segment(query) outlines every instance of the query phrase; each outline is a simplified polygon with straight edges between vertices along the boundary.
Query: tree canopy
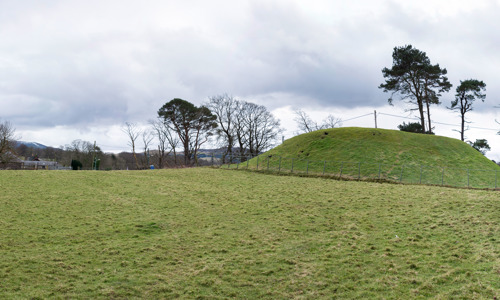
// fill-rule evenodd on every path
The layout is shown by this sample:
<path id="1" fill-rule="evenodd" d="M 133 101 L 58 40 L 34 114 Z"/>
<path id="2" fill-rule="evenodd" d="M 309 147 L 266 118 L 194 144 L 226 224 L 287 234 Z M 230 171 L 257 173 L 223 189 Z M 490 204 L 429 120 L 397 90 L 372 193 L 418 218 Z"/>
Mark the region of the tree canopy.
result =
<path id="1" fill-rule="evenodd" d="M 379 88 L 383 89 L 384 92 L 391 92 L 391 96 L 388 100 L 389 104 L 393 105 L 393 97 L 398 94 L 401 100 L 405 100 L 418 107 L 411 110 L 418 110 L 421 124 L 424 131 L 431 132 L 432 128 L 430 117 L 430 104 L 439 104 L 439 98 L 442 92 L 448 91 L 452 86 L 445 75 L 447 74 L 447 69 L 439 67 L 439 64 L 432 65 L 425 52 L 419 50 L 408 44 L 407 46 L 395 47 L 392 55 L 393 59 L 393 64 L 391 68 L 383 68 L 382 72 L 385 79 L 385 83 L 380 84 Z M 426 131 L 425 116 L 427 111 L 428 127 Z"/>
<path id="2" fill-rule="evenodd" d="M 475 149 L 480 152 L 484 155 L 486 152 L 491 150 L 491 149 L 486 139 L 476 139 L 476 141 L 474 142 L 469 141 L 468 143 Z"/>
<path id="3" fill-rule="evenodd" d="M 197 107 L 193 104 L 185 100 L 177 98 L 175 98 L 168 102 L 161 107 L 158 112 L 158 116 L 162 118 L 166 124 L 178 135 L 184 149 L 184 161 L 185 165 L 190 165 L 193 158 L 196 159 L 196 155 L 201 145 L 207 141 L 209 136 L 213 134 L 212 130 L 217 127 L 216 118 L 207 107 L 203 106 Z"/>
<path id="4" fill-rule="evenodd" d="M 250 155 L 257 155 L 263 151 L 275 145 L 282 132 L 280 125 L 280 121 L 273 116 L 264 106 L 236 99 L 226 94 L 210 97 L 207 105 L 216 115 L 219 126 L 216 131 L 220 144 L 225 150 L 224 155 L 237 155 L 241 156 Z"/>

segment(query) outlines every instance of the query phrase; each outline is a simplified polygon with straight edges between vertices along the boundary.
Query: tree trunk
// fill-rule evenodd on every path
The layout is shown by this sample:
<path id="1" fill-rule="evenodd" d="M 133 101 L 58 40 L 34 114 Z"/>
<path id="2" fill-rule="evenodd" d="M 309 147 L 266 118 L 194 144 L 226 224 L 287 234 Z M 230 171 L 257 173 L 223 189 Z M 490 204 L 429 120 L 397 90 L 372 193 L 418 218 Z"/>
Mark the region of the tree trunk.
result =
<path id="1" fill-rule="evenodd" d="M 418 107 L 420 115 L 420 118 L 422 129 L 424 133 L 426 132 L 425 127 L 425 118 L 423 108 L 423 102 L 421 99 L 416 101 L 418 101 Z"/>
<path id="2" fill-rule="evenodd" d="M 135 149 L 135 145 L 133 145 L 133 148 L 132 148 L 134 160 L 135 160 L 136 168 L 138 170 L 140 169 L 136 154 Z"/>
<path id="3" fill-rule="evenodd" d="M 225 152 L 225 155 L 232 155 L 233 153 L 233 144 L 234 142 L 232 137 L 228 137 L 228 141 L 227 148 Z"/>
<path id="4" fill-rule="evenodd" d="M 187 166 L 190 164 L 190 158 L 189 145 L 185 145 L 184 148 L 184 165 Z"/>
<path id="5" fill-rule="evenodd" d="M 176 167 L 178 165 L 177 156 L 175 148 L 173 149 L 174 157 L 174 163 Z"/>
<path id="6" fill-rule="evenodd" d="M 158 147 L 158 155 L 159 153 L 158 169 L 163 169 L 163 164 L 165 151 L 164 149 L 162 150 L 159 144 Z"/>
<path id="7" fill-rule="evenodd" d="M 428 132 L 431 133 L 432 131 L 431 121 L 430 114 L 430 105 L 428 101 L 426 101 L 427 112 L 428 122 Z"/>
<path id="8" fill-rule="evenodd" d="M 464 131 L 465 117 L 465 113 L 462 113 L 461 116 L 461 141 L 464 141 Z"/>

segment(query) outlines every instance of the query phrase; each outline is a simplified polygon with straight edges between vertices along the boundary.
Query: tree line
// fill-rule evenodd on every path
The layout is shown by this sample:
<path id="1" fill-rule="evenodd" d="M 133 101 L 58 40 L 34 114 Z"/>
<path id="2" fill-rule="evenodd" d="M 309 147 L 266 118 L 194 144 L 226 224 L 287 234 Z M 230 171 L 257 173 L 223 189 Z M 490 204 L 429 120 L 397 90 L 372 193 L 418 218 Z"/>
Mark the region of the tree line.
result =
<path id="1" fill-rule="evenodd" d="M 211 140 L 210 147 L 216 146 L 222 154 L 223 162 L 229 156 L 255 156 L 272 147 L 277 143 L 283 130 L 280 126 L 280 121 L 264 106 L 234 98 L 226 94 L 211 97 L 199 107 L 188 101 L 176 97 L 159 108 L 156 118 L 149 120 L 149 126 L 146 130 L 131 122 L 126 122 L 121 129 L 127 136 L 131 153 L 123 152 L 118 154 L 104 153 L 97 144 L 78 139 L 63 147 L 31 148 L 23 144 L 16 144 L 15 130 L 9 121 L 0 123 L 0 169 L 17 159 L 32 160 L 42 159 L 57 161 L 62 165 L 76 169 L 143 169 L 153 165 L 158 168 L 198 165 L 204 163 L 199 160 L 201 148 Z M 152 146 L 156 139 L 157 147 Z"/>
<path id="2" fill-rule="evenodd" d="M 136 155 L 139 143 L 146 156 L 153 136 L 158 143 L 156 165 L 161 168 L 168 167 L 168 157 L 172 158 L 175 165 L 191 166 L 199 163 L 199 154 L 201 147 L 211 140 L 221 150 L 223 162 L 229 156 L 255 156 L 275 145 L 283 131 L 280 127 L 280 121 L 269 112 L 265 106 L 238 99 L 227 94 L 223 94 L 211 97 L 199 107 L 186 100 L 175 98 L 165 103 L 157 112 L 156 118 L 149 120 L 150 128 L 142 131 L 135 123 L 125 123 L 122 129 L 127 135 L 130 148 L 139 169 L 139 163 Z"/>
<path id="3" fill-rule="evenodd" d="M 59 166 L 76 169 L 98 169 L 105 170 L 133 168 L 135 160 L 129 152 L 123 152 L 118 154 L 110 153 L 104 153 L 97 144 L 79 139 L 74 140 L 68 145 L 57 147 L 48 147 L 44 148 L 32 147 L 17 141 L 21 138 L 15 134 L 15 129 L 9 121 L 4 121 L 0 123 L 0 169 L 20 167 L 20 161 L 35 161 L 42 160 L 58 162 Z M 146 158 L 140 155 L 138 159 L 140 166 L 146 166 Z"/>

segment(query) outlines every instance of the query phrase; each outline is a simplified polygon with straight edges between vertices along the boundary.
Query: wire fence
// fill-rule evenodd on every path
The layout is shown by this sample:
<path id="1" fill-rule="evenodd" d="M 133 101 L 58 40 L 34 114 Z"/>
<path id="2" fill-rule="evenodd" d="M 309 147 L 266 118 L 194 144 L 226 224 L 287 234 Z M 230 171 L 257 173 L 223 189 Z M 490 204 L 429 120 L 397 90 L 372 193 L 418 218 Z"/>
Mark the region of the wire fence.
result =
<path id="1" fill-rule="evenodd" d="M 231 169 L 243 169 L 281 173 L 290 173 L 333 177 L 346 180 L 385 181 L 410 184 L 419 184 L 476 188 L 486 188 L 495 189 L 499 188 L 499 170 L 485 170 L 469 168 L 465 169 L 459 168 L 419 165 L 396 165 L 368 162 L 322 161 L 283 157 L 274 155 L 244 156 L 221 156 L 211 155 L 210 164 L 215 167 Z"/>

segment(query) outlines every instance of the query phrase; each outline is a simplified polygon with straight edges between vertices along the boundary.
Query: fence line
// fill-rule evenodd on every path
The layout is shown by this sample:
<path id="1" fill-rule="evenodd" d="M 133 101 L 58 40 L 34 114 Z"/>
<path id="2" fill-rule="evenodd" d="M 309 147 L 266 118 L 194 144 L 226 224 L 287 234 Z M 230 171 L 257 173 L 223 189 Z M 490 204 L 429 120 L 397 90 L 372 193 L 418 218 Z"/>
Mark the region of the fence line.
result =
<path id="1" fill-rule="evenodd" d="M 499 188 L 499 170 L 488 170 L 469 168 L 465 169 L 459 168 L 432 166 L 414 164 L 396 165 L 368 162 L 352 162 L 342 161 L 312 160 L 293 158 L 289 158 L 273 155 L 246 156 L 218 155 L 212 154 L 211 165 L 229 169 L 244 169 L 282 173 L 289 173 L 326 176 L 332 176 L 340 179 L 363 180 L 381 180 L 404 183 L 479 188 Z"/>

